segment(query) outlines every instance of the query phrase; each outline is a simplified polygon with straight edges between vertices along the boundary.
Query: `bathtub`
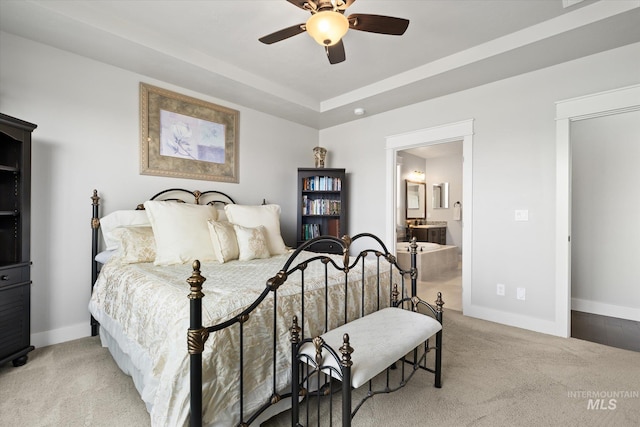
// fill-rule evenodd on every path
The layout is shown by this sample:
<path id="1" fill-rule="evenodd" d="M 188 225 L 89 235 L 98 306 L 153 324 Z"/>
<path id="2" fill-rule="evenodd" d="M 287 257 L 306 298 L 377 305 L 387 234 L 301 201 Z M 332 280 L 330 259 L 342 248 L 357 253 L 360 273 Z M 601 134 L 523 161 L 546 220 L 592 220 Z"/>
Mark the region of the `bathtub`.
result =
<path id="1" fill-rule="evenodd" d="M 457 246 L 449 245 L 441 245 L 436 243 L 426 242 L 417 242 L 417 258 L 418 280 L 423 281 L 436 280 L 440 274 L 455 271 L 458 267 L 458 262 L 459 256 Z M 410 242 L 396 242 L 396 256 L 398 263 L 402 269 L 409 269 L 411 265 L 409 246 Z"/>
<path id="2" fill-rule="evenodd" d="M 418 247 L 417 248 L 417 252 L 425 252 L 434 250 L 438 249 L 442 247 L 442 245 L 436 243 L 426 242 L 417 242 Z M 398 242 L 396 245 L 397 252 L 409 252 L 410 248 L 410 242 Z"/>

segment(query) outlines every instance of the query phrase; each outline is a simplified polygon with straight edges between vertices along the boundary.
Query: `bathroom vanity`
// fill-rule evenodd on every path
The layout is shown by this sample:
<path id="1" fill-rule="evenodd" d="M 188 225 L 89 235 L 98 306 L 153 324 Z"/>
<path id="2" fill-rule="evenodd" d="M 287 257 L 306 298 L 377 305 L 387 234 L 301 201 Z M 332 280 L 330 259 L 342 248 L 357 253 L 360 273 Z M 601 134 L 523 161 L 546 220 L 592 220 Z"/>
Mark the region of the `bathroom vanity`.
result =
<path id="1" fill-rule="evenodd" d="M 416 236 L 417 242 L 428 242 L 437 243 L 442 245 L 446 245 L 446 225 L 436 224 L 422 224 L 420 225 L 409 225 L 409 232 L 408 234 L 410 239 Z"/>

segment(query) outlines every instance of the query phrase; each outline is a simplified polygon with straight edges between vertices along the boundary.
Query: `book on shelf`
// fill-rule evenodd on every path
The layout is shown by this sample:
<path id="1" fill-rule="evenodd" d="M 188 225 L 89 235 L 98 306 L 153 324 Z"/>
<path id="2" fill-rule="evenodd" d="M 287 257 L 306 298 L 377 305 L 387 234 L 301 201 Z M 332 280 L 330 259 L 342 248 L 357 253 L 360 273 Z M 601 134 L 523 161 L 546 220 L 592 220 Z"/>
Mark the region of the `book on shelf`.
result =
<path id="1" fill-rule="evenodd" d="M 341 204 L 340 200 L 330 199 L 312 199 L 304 195 L 302 199 L 302 215 L 340 215 Z"/>
<path id="2" fill-rule="evenodd" d="M 308 191 L 341 191 L 342 184 L 341 179 L 336 177 L 318 176 L 306 178 L 303 179 L 303 190 Z"/>
<path id="3" fill-rule="evenodd" d="M 339 227 L 339 219 L 335 218 L 332 218 L 328 220 L 328 225 L 327 223 L 328 228 L 327 233 L 331 236 L 340 238 Z"/>
<path id="4" fill-rule="evenodd" d="M 303 224 L 302 230 L 302 234 L 301 236 L 302 240 L 309 240 L 313 238 L 321 236 L 321 228 L 320 224 Z"/>

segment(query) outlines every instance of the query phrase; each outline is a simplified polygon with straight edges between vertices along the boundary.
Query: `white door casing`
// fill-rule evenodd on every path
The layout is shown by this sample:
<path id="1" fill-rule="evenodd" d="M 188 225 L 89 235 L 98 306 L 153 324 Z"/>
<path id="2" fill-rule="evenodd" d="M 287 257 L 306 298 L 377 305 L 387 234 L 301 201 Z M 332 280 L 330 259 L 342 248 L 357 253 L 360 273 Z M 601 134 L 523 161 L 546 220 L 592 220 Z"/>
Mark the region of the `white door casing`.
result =
<path id="1" fill-rule="evenodd" d="M 463 140 L 463 162 L 462 227 L 462 244 L 464 249 L 462 253 L 462 297 L 463 313 L 471 306 L 472 240 L 472 221 L 473 207 L 472 168 L 473 118 L 462 121 L 386 137 L 386 178 L 386 245 L 394 254 L 396 249 L 396 204 L 397 196 L 396 173 L 397 153 L 402 150 L 429 145 Z"/>

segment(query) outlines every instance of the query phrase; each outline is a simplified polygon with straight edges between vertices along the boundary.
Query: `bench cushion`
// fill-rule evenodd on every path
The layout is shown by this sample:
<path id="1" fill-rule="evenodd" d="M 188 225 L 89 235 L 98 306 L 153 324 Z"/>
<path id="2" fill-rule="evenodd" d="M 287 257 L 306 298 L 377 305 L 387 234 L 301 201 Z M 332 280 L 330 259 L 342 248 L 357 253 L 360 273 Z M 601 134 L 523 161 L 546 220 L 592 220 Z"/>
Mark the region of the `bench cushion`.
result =
<path id="1" fill-rule="evenodd" d="M 350 344 L 353 349 L 352 358 L 351 383 L 352 387 L 357 388 L 364 384 L 442 329 L 442 325 L 435 319 L 426 315 L 403 309 L 390 307 L 383 309 L 347 323 L 322 335 L 323 340 L 339 354 L 339 349 L 343 343 L 343 337 L 345 333 L 349 334 Z M 300 350 L 300 354 L 305 354 L 314 359 L 315 355 L 315 349 L 313 343 L 305 343 Z M 324 360 L 323 365 L 335 367 L 339 371 L 339 364 L 327 351 L 323 351 Z"/>

